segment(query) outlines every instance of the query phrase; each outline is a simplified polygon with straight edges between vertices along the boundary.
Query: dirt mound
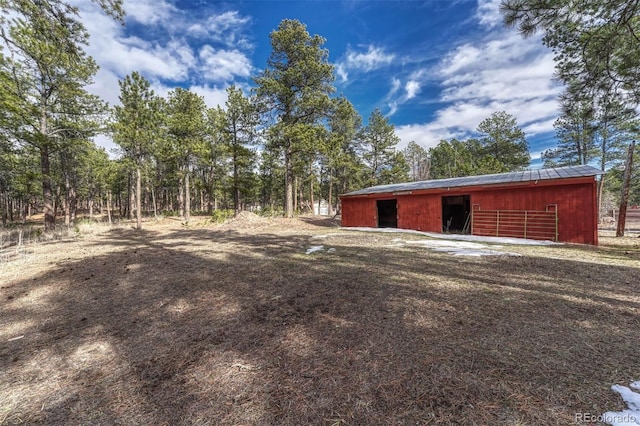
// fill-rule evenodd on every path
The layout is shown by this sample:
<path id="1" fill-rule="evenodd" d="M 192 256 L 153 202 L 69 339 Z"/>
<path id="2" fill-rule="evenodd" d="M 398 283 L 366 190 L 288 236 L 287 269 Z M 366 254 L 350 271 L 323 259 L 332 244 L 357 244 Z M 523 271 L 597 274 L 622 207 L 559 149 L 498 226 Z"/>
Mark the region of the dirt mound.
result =
<path id="1" fill-rule="evenodd" d="M 254 213 L 246 211 L 241 211 L 237 216 L 230 219 L 224 222 L 223 227 L 234 228 L 250 229 L 267 226 L 271 224 L 270 218 L 262 217 Z"/>

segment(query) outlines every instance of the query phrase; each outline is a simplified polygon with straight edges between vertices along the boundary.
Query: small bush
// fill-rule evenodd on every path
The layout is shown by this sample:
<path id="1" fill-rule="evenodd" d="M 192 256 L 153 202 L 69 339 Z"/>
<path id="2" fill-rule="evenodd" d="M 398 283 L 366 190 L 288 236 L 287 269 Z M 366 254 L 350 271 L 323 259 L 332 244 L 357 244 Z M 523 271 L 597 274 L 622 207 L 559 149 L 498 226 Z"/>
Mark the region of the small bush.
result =
<path id="1" fill-rule="evenodd" d="M 234 211 L 229 209 L 220 209 L 218 210 L 214 210 L 212 213 L 211 217 L 211 221 L 214 223 L 221 223 L 230 218 L 234 217 Z"/>

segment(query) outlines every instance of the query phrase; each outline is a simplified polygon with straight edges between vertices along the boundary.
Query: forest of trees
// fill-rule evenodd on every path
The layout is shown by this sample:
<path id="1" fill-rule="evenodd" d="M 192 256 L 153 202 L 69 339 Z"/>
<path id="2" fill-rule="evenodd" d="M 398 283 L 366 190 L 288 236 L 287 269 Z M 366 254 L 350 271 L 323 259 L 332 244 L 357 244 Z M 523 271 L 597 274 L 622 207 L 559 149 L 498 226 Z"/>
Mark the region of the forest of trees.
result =
<path id="1" fill-rule="evenodd" d="M 135 71 L 120 81 L 120 104 L 112 108 L 86 90 L 98 68 L 94 61 L 84 51 L 89 38 L 76 12 L 59 1 L 49 0 L 43 8 L 29 2 L 7 3 L 16 17 L 2 20 L 2 38 L 6 54 L 0 57 L 0 112 L 0 214 L 3 225 L 43 211 L 45 229 L 53 229 L 62 219 L 67 227 L 73 223 L 80 209 L 92 216 L 96 212 L 106 213 L 107 217 L 136 218 L 140 228 L 142 215 L 178 215 L 188 222 L 192 213 L 250 209 L 290 217 L 298 212 L 311 212 L 317 200 L 328 200 L 330 215 L 339 209 L 338 194 L 368 186 L 445 176 L 430 171 L 447 170 L 450 157 L 434 162 L 436 155 L 413 142 L 402 151 L 397 146 L 400 141 L 393 126 L 378 108 L 373 111 L 366 123 L 345 96 L 333 96 L 335 72 L 321 36 L 308 34 L 304 23 L 285 19 L 270 35 L 272 51 L 264 70 L 253 78 L 254 86 L 249 94 L 234 86 L 228 87 L 225 106 L 207 107 L 203 98 L 186 88 L 177 87 L 164 97 L 155 94 L 146 78 Z M 517 134 L 519 158 L 513 158 L 510 143 L 496 133 L 500 125 L 515 127 L 515 119 L 504 124 L 505 112 L 478 128 L 488 136 L 477 144 L 479 171 L 503 171 L 528 165 L 528 151 L 521 131 Z M 107 134 L 119 147 L 116 160 L 91 140 L 98 134 Z M 98 3 L 115 19 L 122 20 L 122 4 L 117 0 Z"/>
<path id="2" fill-rule="evenodd" d="M 290 217 L 299 212 L 311 212 L 318 200 L 328 200 L 330 215 L 339 210 L 338 195 L 365 186 L 521 170 L 530 166 L 529 146 L 513 115 L 499 110 L 477 125 L 478 138 L 444 140 L 428 150 L 413 141 L 400 151 L 394 127 L 378 108 L 364 121 L 348 99 L 334 93 L 335 70 L 320 35 L 310 35 L 302 22 L 284 19 L 270 35 L 272 52 L 263 71 L 253 77 L 253 88 L 248 94 L 235 86 L 228 87 L 226 105 L 206 106 L 204 99 L 187 88 L 177 87 L 164 97 L 156 95 L 143 75 L 133 72 L 120 81 L 120 104 L 112 108 L 86 90 L 99 67 L 85 52 L 89 37 L 75 9 L 58 0 L 40 1 L 2 2 L 0 66 L 0 216 L 3 224 L 27 218 L 36 212 L 43 213 L 45 229 L 52 229 L 61 222 L 70 227 L 80 210 L 91 216 L 98 211 L 111 217 L 136 219 L 140 228 L 142 215 L 179 215 L 187 222 L 193 213 L 251 210 Z M 558 64 L 558 73 L 567 88 L 561 101 L 562 113 L 556 124 L 558 147 L 544 152 L 545 166 L 595 163 L 608 172 L 603 182 L 613 191 L 619 191 L 626 148 L 637 133 L 638 76 L 629 67 L 603 70 L 603 63 L 591 64 L 598 56 L 597 48 L 575 50 L 576 41 L 543 16 L 531 17 L 517 11 L 527 1 L 515 0 L 502 5 L 508 25 L 520 24 L 524 32 L 547 31 L 545 42 L 566 59 Z M 122 0 L 95 0 L 110 17 L 123 22 Z M 109 136 L 119 148 L 116 159 L 92 141 L 99 133 Z M 638 203 L 638 173 L 632 178 L 631 202 Z"/>
<path id="3" fill-rule="evenodd" d="M 246 208 L 291 216 L 296 212 L 312 211 L 315 200 L 326 199 L 334 211 L 338 194 L 364 186 L 406 180 L 408 168 L 401 153 L 395 148 L 399 141 L 387 119 L 376 109 L 365 126 L 352 104 L 342 96 L 333 97 L 334 66 L 329 61 L 322 36 L 310 35 L 302 23 L 286 19 L 271 34 L 272 53 L 262 74 L 254 76 L 254 89 L 246 94 L 234 86 L 228 87 L 226 104 L 208 108 L 203 98 L 186 88 L 177 87 L 165 97 L 157 96 L 143 76 L 135 71 L 120 81 L 120 104 L 111 109 L 85 90 L 98 68 L 84 50 L 89 38 L 76 12 L 62 2 L 50 0 L 43 9 L 27 1 L 3 6 L 17 17 L 2 19 L 4 53 L 0 58 L 0 198 L 0 214 L 4 224 L 44 211 L 45 229 L 52 229 L 61 216 L 69 226 L 80 209 L 126 218 L 136 217 L 140 228 L 142 215 L 176 214 L 188 221 L 193 211 L 210 212 L 221 209 L 238 212 Z M 91 141 L 94 135 L 107 134 L 119 147 L 116 160 Z M 117 0 L 99 3 L 114 19 L 122 19 L 121 3 Z"/>

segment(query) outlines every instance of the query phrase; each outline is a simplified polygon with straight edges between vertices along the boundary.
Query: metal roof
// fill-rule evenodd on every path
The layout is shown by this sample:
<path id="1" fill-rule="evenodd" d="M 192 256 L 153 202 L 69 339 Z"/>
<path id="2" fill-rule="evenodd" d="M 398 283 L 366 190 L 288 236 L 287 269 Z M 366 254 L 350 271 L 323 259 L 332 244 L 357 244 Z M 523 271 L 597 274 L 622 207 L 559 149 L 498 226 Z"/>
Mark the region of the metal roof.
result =
<path id="1" fill-rule="evenodd" d="M 519 171 L 496 174 L 462 177 L 384 185 L 375 186 L 343 194 L 343 196 L 352 196 L 372 194 L 402 192 L 435 189 L 513 183 L 543 180 L 576 178 L 603 174 L 602 170 L 586 165 Z"/>

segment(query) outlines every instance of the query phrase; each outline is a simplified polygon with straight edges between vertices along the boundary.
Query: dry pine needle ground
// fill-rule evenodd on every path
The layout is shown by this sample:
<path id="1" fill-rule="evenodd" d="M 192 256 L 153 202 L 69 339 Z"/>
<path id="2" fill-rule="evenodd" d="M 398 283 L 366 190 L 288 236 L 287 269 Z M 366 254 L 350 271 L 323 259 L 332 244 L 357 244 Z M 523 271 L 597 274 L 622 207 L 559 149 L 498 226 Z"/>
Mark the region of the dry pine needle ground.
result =
<path id="1" fill-rule="evenodd" d="M 397 243 L 398 235 L 355 232 L 339 229 L 328 219 L 257 219 L 247 214 L 224 225 L 201 224 L 185 227 L 177 221 L 149 222 L 141 232 L 122 227 L 81 235 L 79 239 L 39 244 L 25 257 L 0 266 L 0 424 L 227 424 L 231 425 L 372 424 L 573 424 L 576 412 L 597 414 L 625 407 L 609 386 L 640 379 L 637 338 L 640 327 L 640 240 L 604 238 L 601 248 L 562 245 L 545 247 L 507 247 L 522 256 L 461 257 Z M 307 248 L 319 245 L 324 249 L 307 255 Z M 401 235 L 404 240 L 424 237 Z"/>

